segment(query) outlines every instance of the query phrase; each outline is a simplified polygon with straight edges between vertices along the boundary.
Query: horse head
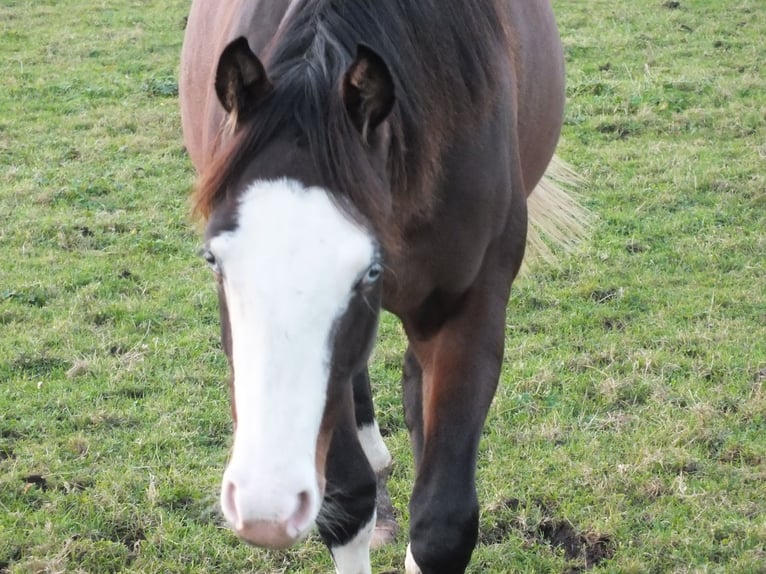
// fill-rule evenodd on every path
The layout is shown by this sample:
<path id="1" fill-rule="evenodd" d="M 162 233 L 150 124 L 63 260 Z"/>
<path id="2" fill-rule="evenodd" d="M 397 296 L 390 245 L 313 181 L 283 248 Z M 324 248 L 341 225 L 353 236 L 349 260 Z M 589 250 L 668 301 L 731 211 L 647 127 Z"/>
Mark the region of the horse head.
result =
<path id="1" fill-rule="evenodd" d="M 272 78 L 243 37 L 230 43 L 220 56 L 215 81 L 216 92 L 233 132 L 221 142 L 218 159 L 213 159 L 199 191 L 208 216 L 203 255 L 217 278 L 223 345 L 231 367 L 230 389 L 235 429 L 234 444 L 221 487 L 221 505 L 225 518 L 240 537 L 258 546 L 285 547 L 304 537 L 317 518 L 325 492 L 325 465 L 330 442 L 338 421 L 354 417 L 351 378 L 364 369 L 374 340 L 382 295 L 383 249 L 374 219 L 380 213 L 354 198 L 373 197 L 365 186 L 385 187 L 385 123 L 394 103 L 393 84 L 384 63 L 369 48 L 359 47 L 344 73 L 337 78 L 337 94 L 305 99 L 314 88 L 311 74 L 299 75 L 293 68 L 277 69 Z M 316 151 L 317 139 L 326 146 L 351 146 L 357 151 L 355 171 L 365 178 L 351 183 L 355 191 L 343 194 L 335 187 L 340 179 L 322 161 L 328 150 Z M 341 106 L 343 118 L 333 117 L 332 106 Z M 307 122 L 334 123 L 313 129 Z"/>

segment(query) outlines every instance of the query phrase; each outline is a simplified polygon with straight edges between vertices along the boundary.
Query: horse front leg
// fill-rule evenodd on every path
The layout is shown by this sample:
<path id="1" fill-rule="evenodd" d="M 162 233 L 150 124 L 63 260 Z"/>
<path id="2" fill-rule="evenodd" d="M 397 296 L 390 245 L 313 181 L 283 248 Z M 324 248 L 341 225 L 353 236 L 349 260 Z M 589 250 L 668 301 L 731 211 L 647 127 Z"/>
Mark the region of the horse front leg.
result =
<path id="1" fill-rule="evenodd" d="M 354 404 L 358 438 L 377 479 L 377 519 L 371 543 L 372 547 L 378 547 L 392 542 L 396 536 L 398 529 L 392 502 L 387 487 L 387 482 L 392 464 L 392 459 L 383 439 L 375 416 L 368 370 L 364 370 L 353 378 Z"/>
<path id="2" fill-rule="evenodd" d="M 422 370 L 420 392 L 416 380 L 404 381 L 411 386 L 409 397 L 414 404 L 408 406 L 411 432 L 416 454 L 416 480 L 410 503 L 410 541 L 406 565 L 408 574 L 462 574 L 469 563 L 478 535 L 479 508 L 475 485 L 475 473 L 478 448 L 484 422 L 498 383 L 503 353 L 505 314 L 512 274 L 486 271 L 450 312 L 437 332 L 423 341 L 411 336 L 411 348 Z M 418 401 L 423 417 L 417 420 Z"/>
<path id="3" fill-rule="evenodd" d="M 347 397 L 341 408 L 340 418 L 333 432 L 327 455 L 325 469 L 326 488 L 323 504 L 317 519 L 319 534 L 331 553 L 338 574 L 371 574 L 369 551 L 376 524 L 376 476 L 359 441 L 351 389 L 349 387 Z"/>
<path id="4" fill-rule="evenodd" d="M 402 383 L 405 420 L 408 429 L 416 470 L 419 468 L 423 445 L 422 386 L 422 369 L 411 346 L 409 346 L 404 356 Z"/>

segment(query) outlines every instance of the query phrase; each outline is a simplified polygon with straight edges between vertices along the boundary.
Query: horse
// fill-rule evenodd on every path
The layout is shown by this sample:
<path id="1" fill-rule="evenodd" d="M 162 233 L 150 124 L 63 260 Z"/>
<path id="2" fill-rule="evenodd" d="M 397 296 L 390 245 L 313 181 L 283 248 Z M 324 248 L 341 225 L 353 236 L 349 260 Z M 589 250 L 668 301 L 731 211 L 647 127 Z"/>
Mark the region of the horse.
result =
<path id="1" fill-rule="evenodd" d="M 193 0 L 185 32 L 179 86 L 184 141 L 198 176 L 193 196 L 194 209 L 205 225 L 202 255 L 216 276 L 222 345 L 229 362 L 233 444 L 222 479 L 220 505 L 226 521 L 240 538 L 258 547 L 285 548 L 303 539 L 315 525 L 340 574 L 370 573 L 370 544 L 394 537 L 397 525 L 386 502 L 385 475 L 392 462 L 374 415 L 368 364 L 382 308 L 399 318 L 407 338 L 402 377 L 404 416 L 414 454 L 415 476 L 409 507 L 409 541 L 405 563 L 407 574 L 464 573 L 478 537 L 477 454 L 482 430 L 502 369 L 507 305 L 511 286 L 522 264 L 531 221 L 565 243 L 576 234 L 582 215 L 571 195 L 545 175 L 560 137 L 565 96 L 563 52 L 549 0 L 228 0 Z"/>

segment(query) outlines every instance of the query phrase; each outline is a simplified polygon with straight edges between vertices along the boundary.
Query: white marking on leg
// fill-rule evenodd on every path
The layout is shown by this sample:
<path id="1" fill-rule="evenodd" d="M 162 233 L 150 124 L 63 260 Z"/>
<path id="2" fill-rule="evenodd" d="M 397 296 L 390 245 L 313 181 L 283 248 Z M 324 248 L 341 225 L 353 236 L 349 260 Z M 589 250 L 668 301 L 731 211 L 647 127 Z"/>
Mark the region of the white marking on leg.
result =
<path id="1" fill-rule="evenodd" d="M 358 429 L 358 437 L 363 450 L 376 475 L 390 466 L 392 458 L 381 435 L 377 421 L 373 422 Z"/>
<path id="2" fill-rule="evenodd" d="M 408 544 L 406 557 L 405 562 L 405 568 L 406 574 L 422 574 L 420 568 L 416 563 L 412 554 L 411 549 L 411 544 Z"/>
<path id="3" fill-rule="evenodd" d="M 331 548 L 331 552 L 336 568 L 336 574 L 371 574 L 371 567 L 369 553 L 370 544 L 376 521 L 376 516 L 374 512 L 371 519 L 350 542 L 344 545 Z"/>

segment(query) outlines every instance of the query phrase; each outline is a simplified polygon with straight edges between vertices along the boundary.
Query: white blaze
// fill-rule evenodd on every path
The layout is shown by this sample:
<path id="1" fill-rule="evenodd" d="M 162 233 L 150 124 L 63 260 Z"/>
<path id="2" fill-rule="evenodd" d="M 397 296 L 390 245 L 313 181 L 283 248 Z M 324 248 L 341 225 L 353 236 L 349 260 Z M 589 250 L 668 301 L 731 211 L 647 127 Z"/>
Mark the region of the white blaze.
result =
<path id="1" fill-rule="evenodd" d="M 310 522 L 314 519 L 322 501 L 315 465 L 316 444 L 324 408 L 329 375 L 332 327 L 347 307 L 355 283 L 375 259 L 375 244 L 370 234 L 340 211 L 323 188 L 306 188 L 294 180 L 256 181 L 242 195 L 235 231 L 224 232 L 210 241 L 209 247 L 220 267 L 230 322 L 237 422 L 233 451 L 223 479 L 236 485 L 236 516 L 240 522 L 250 520 L 283 520 L 295 510 L 295 496 L 306 491 L 311 495 Z M 231 522 L 233 515 L 224 500 L 224 512 Z"/>

